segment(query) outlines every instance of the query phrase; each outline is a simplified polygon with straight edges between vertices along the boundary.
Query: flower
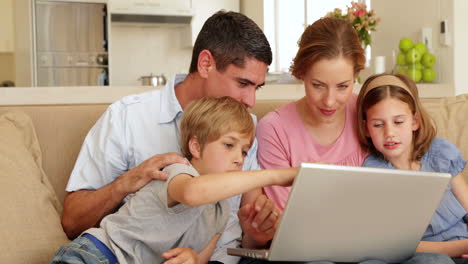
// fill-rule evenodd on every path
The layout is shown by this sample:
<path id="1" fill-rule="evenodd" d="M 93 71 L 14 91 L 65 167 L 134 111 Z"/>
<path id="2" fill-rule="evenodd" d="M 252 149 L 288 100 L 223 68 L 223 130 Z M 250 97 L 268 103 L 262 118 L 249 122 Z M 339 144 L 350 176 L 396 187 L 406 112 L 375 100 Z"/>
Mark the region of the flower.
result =
<path id="1" fill-rule="evenodd" d="M 358 35 L 361 41 L 365 47 L 371 44 L 371 38 L 370 31 L 375 31 L 377 25 L 380 21 L 380 17 L 377 17 L 374 10 L 367 10 L 367 5 L 363 2 L 357 2 L 351 1 L 351 7 L 347 6 L 347 13 L 343 14 L 342 10 L 336 7 L 333 11 L 326 14 L 326 17 L 334 17 L 347 20 L 352 24 Z"/>

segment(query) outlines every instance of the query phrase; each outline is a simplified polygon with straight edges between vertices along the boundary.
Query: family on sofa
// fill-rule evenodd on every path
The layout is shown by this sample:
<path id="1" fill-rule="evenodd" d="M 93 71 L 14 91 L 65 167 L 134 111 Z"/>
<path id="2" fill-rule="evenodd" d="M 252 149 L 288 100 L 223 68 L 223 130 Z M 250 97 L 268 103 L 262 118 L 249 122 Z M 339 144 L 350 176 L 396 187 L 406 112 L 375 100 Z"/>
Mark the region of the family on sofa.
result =
<path id="1" fill-rule="evenodd" d="M 226 254 L 226 247 L 265 248 L 272 239 L 289 193 L 288 187 L 294 176 L 296 167 L 302 162 L 322 162 L 340 165 L 385 167 L 399 169 L 442 171 L 452 173 L 451 188 L 446 193 L 414 256 L 404 263 L 463 263 L 460 257 L 468 252 L 466 216 L 468 208 L 468 187 L 461 173 L 466 163 L 457 148 L 447 141 L 435 138 L 435 131 L 419 100 L 415 84 L 408 78 L 398 75 L 383 75 L 372 77 L 363 85 L 359 97 L 352 93 L 355 78 L 364 67 L 364 52 L 354 29 L 348 22 L 334 18 L 324 18 L 307 27 L 299 42 L 299 49 L 291 67 L 294 76 L 304 81 L 306 96 L 296 102 L 292 102 L 265 116 L 258 124 L 255 139 L 252 134 L 255 122 L 245 110 L 255 105 L 255 91 L 264 84 L 266 71 L 272 60 L 271 49 L 263 33 L 253 21 L 239 13 L 219 11 L 206 21 L 195 41 L 189 75 L 177 75 L 163 89 L 125 98 L 111 105 L 87 135 L 66 188 L 62 225 L 68 237 L 76 240 L 57 251 L 52 263 L 143 263 L 164 261 L 171 264 L 209 262 L 237 263 L 240 259 Z M 242 263 L 257 263 L 266 261 L 243 258 Z M 235 116 L 225 117 L 232 109 L 240 109 Z M 383 263 L 379 260 L 368 260 L 364 263 Z M 175 154 L 181 150 L 184 157 Z"/>

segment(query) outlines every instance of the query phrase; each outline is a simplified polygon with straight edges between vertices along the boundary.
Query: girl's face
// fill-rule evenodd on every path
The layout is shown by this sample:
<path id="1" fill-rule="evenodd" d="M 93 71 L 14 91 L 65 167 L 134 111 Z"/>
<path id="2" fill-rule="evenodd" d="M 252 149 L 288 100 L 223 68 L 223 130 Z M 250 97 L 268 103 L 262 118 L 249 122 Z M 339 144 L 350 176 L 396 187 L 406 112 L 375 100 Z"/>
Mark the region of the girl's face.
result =
<path id="1" fill-rule="evenodd" d="M 385 158 L 393 164 L 407 164 L 411 157 L 413 146 L 413 131 L 419 130 L 419 121 L 414 116 L 406 103 L 394 98 L 389 97 L 376 104 L 367 110 L 366 115 L 367 119 L 366 122 L 367 136 L 370 136 L 372 142 L 377 150 L 382 153 Z"/>
<path id="2" fill-rule="evenodd" d="M 312 65 L 302 78 L 305 86 L 306 99 L 310 115 L 316 120 L 323 123 L 331 123 L 342 117 L 346 112 L 346 104 L 352 93 L 354 80 L 354 65 L 351 60 L 341 57 L 330 59 L 322 59 Z"/>

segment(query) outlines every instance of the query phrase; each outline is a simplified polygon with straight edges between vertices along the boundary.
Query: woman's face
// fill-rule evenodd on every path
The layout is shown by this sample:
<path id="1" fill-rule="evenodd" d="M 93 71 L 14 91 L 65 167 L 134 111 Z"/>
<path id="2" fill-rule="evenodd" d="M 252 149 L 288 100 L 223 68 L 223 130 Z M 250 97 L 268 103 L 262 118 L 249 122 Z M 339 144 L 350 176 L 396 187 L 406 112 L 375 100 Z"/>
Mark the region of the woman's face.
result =
<path id="1" fill-rule="evenodd" d="M 322 59 L 312 65 L 306 72 L 302 79 L 304 82 L 307 105 L 310 112 L 309 115 L 320 123 L 332 123 L 337 120 L 341 120 L 346 111 L 346 104 L 352 93 L 354 81 L 354 66 L 351 60 L 341 57 L 330 59 Z"/>

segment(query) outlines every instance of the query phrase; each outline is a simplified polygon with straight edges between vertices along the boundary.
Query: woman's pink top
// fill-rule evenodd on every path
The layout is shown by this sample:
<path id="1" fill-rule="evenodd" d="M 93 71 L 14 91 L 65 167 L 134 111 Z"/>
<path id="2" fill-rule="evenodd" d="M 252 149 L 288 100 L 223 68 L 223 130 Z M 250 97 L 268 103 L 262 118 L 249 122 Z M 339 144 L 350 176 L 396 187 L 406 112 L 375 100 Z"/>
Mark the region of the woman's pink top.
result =
<path id="1" fill-rule="evenodd" d="M 367 154 L 360 147 L 357 136 L 356 105 L 357 96 L 353 94 L 347 103 L 346 112 L 346 124 L 341 134 L 334 144 L 327 146 L 322 145 L 312 137 L 306 128 L 296 108 L 296 102 L 292 102 L 274 111 L 267 114 L 258 124 L 256 136 L 258 140 L 258 160 L 261 167 L 265 169 L 278 168 L 299 167 L 302 162 L 323 162 L 331 164 L 354 166 L 361 166 Z M 264 188 L 266 195 L 275 202 L 277 207 L 281 210 L 283 210 L 289 195 L 290 187 L 273 186 Z"/>

